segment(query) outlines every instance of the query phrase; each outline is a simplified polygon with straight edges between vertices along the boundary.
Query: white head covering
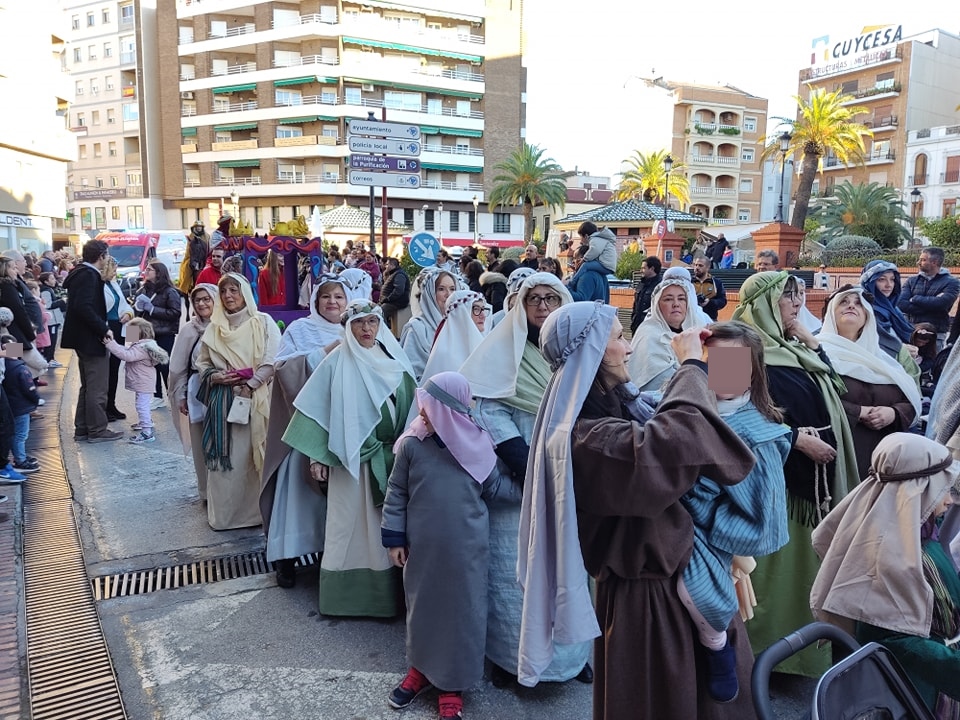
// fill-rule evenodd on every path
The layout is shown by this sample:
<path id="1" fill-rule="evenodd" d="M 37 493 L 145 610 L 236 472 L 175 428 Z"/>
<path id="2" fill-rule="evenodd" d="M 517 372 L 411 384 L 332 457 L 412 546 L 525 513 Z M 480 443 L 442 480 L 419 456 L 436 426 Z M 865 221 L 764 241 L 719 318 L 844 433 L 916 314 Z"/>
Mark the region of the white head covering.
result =
<path id="1" fill-rule="evenodd" d="M 680 279 L 688 282 L 688 308 L 692 307 L 694 315 L 697 317 L 701 328 L 715 322 L 706 313 L 698 303 L 696 295 L 696 291 L 692 283 L 692 277 L 688 268 L 677 266 L 666 268 L 663 274 L 662 282 L 672 279 Z"/>
<path id="2" fill-rule="evenodd" d="M 543 397 L 533 430 L 523 496 L 519 533 L 518 578 L 523 590 L 518 677 L 522 685 L 534 686 L 553 658 L 554 643 L 569 644 L 585 642 L 600 634 L 588 587 L 588 579 L 580 549 L 573 482 L 571 439 L 574 424 L 599 368 L 616 315 L 615 307 L 596 302 L 574 302 L 553 312 L 542 325 L 540 339 L 541 353 L 554 371 Z"/>
<path id="3" fill-rule="evenodd" d="M 414 282 L 414 290 L 411 296 L 411 308 L 412 316 L 401 331 L 400 343 L 407 355 L 418 377 L 422 374 L 431 351 L 438 326 L 444 317 L 436 298 L 436 285 L 442 273 L 454 279 L 457 289 L 467 289 L 454 273 L 435 266 L 423 270 L 417 276 Z"/>
<path id="4" fill-rule="evenodd" d="M 503 321 L 488 334 L 460 368 L 460 373 L 467 378 L 475 397 L 484 398 L 511 398 L 516 392 L 518 371 L 528 333 L 528 324 L 524 300 L 532 288 L 539 286 L 548 286 L 561 297 L 561 307 L 573 301 L 568 290 L 553 273 L 535 272 L 523 280 L 515 304 L 506 314 Z"/>
<path id="5" fill-rule="evenodd" d="M 915 411 L 915 422 L 920 418 L 922 411 L 922 400 L 916 381 L 908 375 L 901 365 L 880 348 L 878 330 L 872 305 L 863 296 L 863 288 L 855 287 L 849 290 L 837 293 L 828 304 L 822 329 L 817 338 L 824 347 L 836 372 L 842 376 L 848 376 L 866 383 L 898 386 L 913 406 Z M 858 294 L 867 317 L 859 338 L 854 343 L 838 334 L 835 317 L 835 311 L 841 299 L 849 294 Z"/>
<path id="6" fill-rule="evenodd" d="M 311 353 L 315 349 L 322 348 L 343 337 L 343 326 L 338 322 L 332 322 L 321 316 L 316 307 L 321 288 L 334 284 L 341 286 L 349 302 L 350 290 L 342 277 L 334 275 L 323 275 L 318 278 L 311 294 L 309 306 L 309 315 L 294 321 L 285 329 L 276 358 L 277 362 L 297 356 Z"/>
<path id="7" fill-rule="evenodd" d="M 296 409 L 319 424 L 329 435 L 328 448 L 355 479 L 360 477 L 360 448 L 381 420 L 381 408 L 387 399 L 401 385 L 404 373 L 414 377 L 409 362 L 382 318 L 380 307 L 367 300 L 353 300 L 342 315 L 345 326 L 343 343 L 326 357 L 310 377 L 294 401 Z M 366 349 L 357 341 L 349 327 L 350 323 L 371 315 L 380 318 L 375 347 Z"/>
<path id="8" fill-rule="evenodd" d="M 441 372 L 457 372 L 463 363 L 481 342 L 487 331 L 481 333 L 473 321 L 472 312 L 474 303 L 479 302 L 484 303 L 487 314 L 490 309 L 481 294 L 470 290 L 458 290 L 450 295 L 446 304 L 445 319 L 435 339 L 421 379 L 421 385 L 429 378 Z"/>
<path id="9" fill-rule="evenodd" d="M 817 333 L 821 328 L 823 323 L 810 312 L 805 303 L 805 295 L 806 285 L 804 279 L 795 276 L 801 293 L 804 293 L 804 300 L 798 312 L 797 318 L 801 325 L 812 333 Z"/>
<path id="10" fill-rule="evenodd" d="M 861 621 L 907 635 L 929 637 L 933 616 L 934 593 L 923 572 L 921 528 L 960 477 L 960 462 L 953 460 L 949 450 L 936 442 L 912 433 L 893 433 L 880 440 L 872 455 L 870 475 L 842 500 L 813 531 L 812 544 L 822 562 L 810 593 L 810 604 L 815 616 L 853 631 L 853 621 Z"/>
<path id="11" fill-rule="evenodd" d="M 347 298 L 348 302 L 359 299 L 368 300 L 372 298 L 372 278 L 369 273 L 359 268 L 348 268 L 340 273 L 339 277 L 347 290 Z"/>
<path id="12" fill-rule="evenodd" d="M 700 327 L 704 327 L 708 324 L 696 313 L 697 304 L 694 290 L 692 284 L 681 277 L 673 276 L 662 281 L 654 291 L 649 312 L 645 320 L 638 326 L 631 343 L 633 351 L 628 362 L 628 368 L 632 381 L 642 389 L 659 375 L 669 368 L 679 369 L 680 364 L 670 344 L 675 334 L 661 313 L 659 306 L 660 297 L 667 288 L 680 287 L 687 292 L 687 311 L 681 326 L 683 330 Z"/>

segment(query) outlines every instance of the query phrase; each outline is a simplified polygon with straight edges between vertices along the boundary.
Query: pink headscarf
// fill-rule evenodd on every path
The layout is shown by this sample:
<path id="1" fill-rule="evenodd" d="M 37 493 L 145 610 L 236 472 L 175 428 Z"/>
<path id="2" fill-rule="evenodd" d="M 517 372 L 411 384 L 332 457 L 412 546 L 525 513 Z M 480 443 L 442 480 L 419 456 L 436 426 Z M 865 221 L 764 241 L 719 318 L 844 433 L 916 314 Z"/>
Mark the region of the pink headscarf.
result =
<path id="1" fill-rule="evenodd" d="M 469 384 L 465 377 L 455 372 L 441 372 L 427 380 L 422 388 L 416 389 L 416 398 L 419 407 L 425 410 L 431 424 L 442 442 L 465 471 L 478 483 L 483 483 L 491 473 L 496 463 L 496 456 L 493 443 L 489 435 L 473 421 L 470 408 L 471 393 Z M 412 436 L 421 441 L 430 434 L 422 418 L 418 415 L 410 424 L 408 428 L 398 439 L 394 447 L 394 452 L 405 437 Z"/>

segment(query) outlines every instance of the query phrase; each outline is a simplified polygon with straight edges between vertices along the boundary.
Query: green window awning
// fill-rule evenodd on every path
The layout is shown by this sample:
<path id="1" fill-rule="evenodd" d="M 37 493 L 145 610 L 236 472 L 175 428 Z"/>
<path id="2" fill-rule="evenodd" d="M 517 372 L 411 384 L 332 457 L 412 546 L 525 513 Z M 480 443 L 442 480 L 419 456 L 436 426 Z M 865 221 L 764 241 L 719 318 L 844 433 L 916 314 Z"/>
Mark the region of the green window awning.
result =
<path id="1" fill-rule="evenodd" d="M 316 80 L 318 83 L 325 84 L 338 84 L 338 78 L 334 77 L 317 77 Z"/>
<path id="2" fill-rule="evenodd" d="M 320 115 L 316 118 L 321 121 L 334 122 L 338 122 L 341 118 L 333 116 Z"/>
<path id="3" fill-rule="evenodd" d="M 483 132 L 481 130 L 469 129 L 445 128 L 439 128 L 439 134 L 462 137 L 466 137 L 479 138 L 483 136 Z"/>
<path id="4" fill-rule="evenodd" d="M 454 59 L 475 63 L 482 63 L 483 58 L 479 56 L 449 51 L 384 41 L 357 38 L 344 36 L 342 41 L 346 44 L 354 44 L 425 55 L 448 57 Z"/>
<path id="5" fill-rule="evenodd" d="M 440 134 L 440 128 L 432 126 L 421 126 L 420 129 L 422 135 L 433 135 Z"/>
<path id="6" fill-rule="evenodd" d="M 441 163 L 421 162 L 421 167 L 424 169 L 439 170 L 444 171 L 464 173 L 480 173 L 484 170 L 482 167 L 451 165 Z"/>
<path id="7" fill-rule="evenodd" d="M 246 123 L 239 123 L 219 125 L 214 126 L 214 131 L 233 131 L 254 129 L 258 126 L 256 122 L 248 122 Z"/>
<path id="8" fill-rule="evenodd" d="M 315 75 L 301 77 L 274 81 L 274 86 L 279 87 L 292 86 L 310 83 L 318 81 Z"/>
<path id="9" fill-rule="evenodd" d="M 482 99 L 482 93 L 477 93 L 445 89 L 445 88 L 430 87 L 369 79 L 350 77 L 345 77 L 344 81 L 348 83 L 366 84 L 370 84 L 394 89 L 425 93 L 429 93 L 478 100 Z"/>
<path id="10" fill-rule="evenodd" d="M 181 136 L 192 136 L 197 135 L 197 127 L 190 127 L 188 128 L 181 128 Z"/>
<path id="11" fill-rule="evenodd" d="M 251 91 L 256 89 L 256 83 L 246 83 L 248 84 L 243 84 L 213 88 L 212 92 L 215 94 L 229 94 L 237 92 Z"/>
<path id="12" fill-rule="evenodd" d="M 285 118 L 279 119 L 278 123 L 282 125 L 295 124 L 300 124 L 304 123 L 313 122 L 317 120 L 317 116 L 314 115 L 310 116 L 289 118 Z"/>
<path id="13" fill-rule="evenodd" d="M 238 160 L 222 161 L 218 163 L 219 167 L 224 168 L 260 167 L 260 159 L 250 159 L 248 160 Z"/>

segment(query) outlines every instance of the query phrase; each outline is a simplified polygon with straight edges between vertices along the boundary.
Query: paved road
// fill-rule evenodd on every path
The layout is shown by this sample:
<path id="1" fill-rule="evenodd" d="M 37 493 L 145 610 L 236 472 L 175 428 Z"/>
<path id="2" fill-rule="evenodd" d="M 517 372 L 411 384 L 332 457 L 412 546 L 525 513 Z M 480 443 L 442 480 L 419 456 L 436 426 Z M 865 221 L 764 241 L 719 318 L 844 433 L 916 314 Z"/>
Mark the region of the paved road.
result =
<path id="1" fill-rule="evenodd" d="M 252 719 L 396 720 L 400 717 L 386 705 L 386 695 L 405 671 L 403 622 L 323 618 L 316 611 L 317 570 L 306 568 L 292 591 L 277 588 L 272 573 L 100 601 L 99 611 L 130 719 L 141 720 L 218 720 Z M 205 508 L 196 496 L 192 464 L 183 454 L 167 414 L 155 412 L 159 441 L 139 448 L 122 442 L 94 445 L 73 443 L 70 421 L 62 423 L 64 457 L 75 494 L 88 574 L 94 577 L 261 550 L 264 542 L 258 529 L 215 533 L 206 523 Z M 496 690 L 486 679 L 464 698 L 467 718 L 581 720 L 591 715 L 591 688 L 580 683 L 546 684 L 534 689 Z M 804 717 L 801 698 L 809 697 L 810 681 L 790 682 L 773 686 L 778 717 L 796 720 Z M 76 367 L 71 367 L 64 388 L 63 418 L 72 418 L 77 385 Z M 403 720 L 435 718 L 434 696 L 403 713 Z M 132 395 L 121 391 L 120 407 L 133 418 Z"/>

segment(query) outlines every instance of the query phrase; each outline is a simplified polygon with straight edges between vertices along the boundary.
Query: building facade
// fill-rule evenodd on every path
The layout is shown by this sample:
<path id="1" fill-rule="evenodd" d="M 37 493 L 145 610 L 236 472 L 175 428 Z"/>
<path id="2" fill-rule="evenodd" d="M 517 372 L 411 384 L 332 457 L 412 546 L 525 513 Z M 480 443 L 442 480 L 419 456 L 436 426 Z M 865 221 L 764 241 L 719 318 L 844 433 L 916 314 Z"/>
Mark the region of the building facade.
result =
<path id="1" fill-rule="evenodd" d="M 913 217 L 917 219 L 923 217 L 939 219 L 956 215 L 960 198 L 960 125 L 953 125 L 911 130 L 908 134 L 905 156 L 906 174 L 904 181 L 905 200 Z M 918 190 L 919 196 L 916 205 L 911 202 L 913 190 Z"/>
<path id="2" fill-rule="evenodd" d="M 161 142 L 157 103 L 160 76 L 157 68 L 156 5 L 153 0 L 106 2 L 102 0 L 61 0 L 61 8 L 69 28 L 66 58 L 72 84 L 71 127 L 76 136 L 76 157 L 69 167 L 68 215 L 73 229 L 85 236 L 95 236 L 99 231 L 142 228 L 171 229 L 180 227 L 179 214 L 165 209 L 162 194 L 162 166 L 158 161 Z"/>
<path id="3" fill-rule="evenodd" d="M 67 162 L 75 155 L 74 138 L 67 128 L 67 115 L 71 94 L 69 77 L 64 71 L 64 56 L 67 33 L 53 0 L 40 0 L 30 3 L 5 3 L 0 6 L 0 92 L 11 101 L 0 119 L 0 250 L 13 249 L 38 252 L 67 244 L 65 191 Z"/>
<path id="4" fill-rule="evenodd" d="M 522 65 L 521 4 L 506 0 L 417 0 L 305 0 L 298 2 L 219 0 L 208 2 L 161 0 L 158 18 L 160 77 L 176 79 L 160 85 L 160 119 L 163 129 L 164 197 L 186 226 L 235 193 L 241 218 L 263 232 L 276 222 L 346 203 L 367 208 L 370 188 L 349 184 L 348 118 L 417 124 L 422 130 L 421 188 L 390 188 L 387 193 L 388 217 L 414 230 L 435 231 L 451 238 L 483 235 L 484 242 L 523 236 L 522 216 L 516 208 L 482 214 L 497 165 L 519 146 L 525 132 L 525 71 Z M 376 210 L 380 212 L 382 194 L 376 189 Z"/>
<path id="5" fill-rule="evenodd" d="M 805 102 L 815 90 L 841 91 L 853 96 L 848 104 L 866 108 L 867 112 L 854 118 L 872 130 L 873 138 L 866 138 L 866 161 L 861 165 L 845 165 L 830 153 L 822 159 L 822 175 L 814 187 L 815 192 L 828 193 L 831 186 L 847 181 L 857 185 L 872 182 L 905 190 L 915 175 L 926 181 L 926 170 L 918 172 L 906 155 L 907 135 L 913 131 L 951 125 L 956 122 L 957 88 L 960 83 L 960 37 L 936 29 L 904 39 L 900 26 L 888 26 L 843 39 L 828 39 L 812 54 L 810 67 L 801 70 L 798 94 Z"/>

